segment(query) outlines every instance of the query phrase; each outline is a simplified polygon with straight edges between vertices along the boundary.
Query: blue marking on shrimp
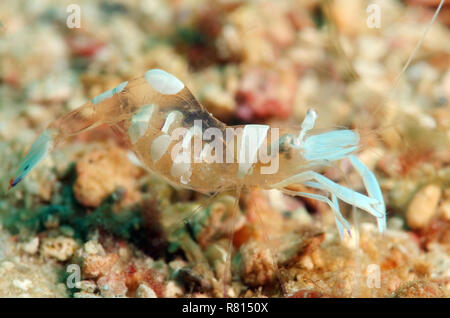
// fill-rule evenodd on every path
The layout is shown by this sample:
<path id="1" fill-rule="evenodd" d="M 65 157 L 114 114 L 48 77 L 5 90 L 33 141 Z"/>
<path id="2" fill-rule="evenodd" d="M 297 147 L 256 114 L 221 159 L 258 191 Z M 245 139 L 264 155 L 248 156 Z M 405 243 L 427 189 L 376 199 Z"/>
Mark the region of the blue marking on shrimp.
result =
<path id="1" fill-rule="evenodd" d="M 10 181 L 9 187 L 10 189 L 15 186 L 36 166 L 43 160 L 50 150 L 52 146 L 52 138 L 49 130 L 45 130 L 33 144 L 30 150 L 22 160 L 19 165 L 19 167 L 15 174 L 16 177 L 12 178 Z"/>
<path id="2" fill-rule="evenodd" d="M 94 104 L 96 104 L 100 103 L 104 100 L 108 98 L 110 98 L 114 95 L 121 92 L 126 86 L 128 83 L 128 81 L 124 81 L 126 82 L 123 82 L 116 87 L 101 94 L 93 98 L 91 102 Z"/>
<path id="3" fill-rule="evenodd" d="M 307 137 L 303 144 L 304 153 L 303 155 L 308 161 L 319 160 L 324 160 L 335 161 L 344 158 L 357 149 L 359 141 L 359 135 L 353 131 L 349 130 L 337 130 Z"/>

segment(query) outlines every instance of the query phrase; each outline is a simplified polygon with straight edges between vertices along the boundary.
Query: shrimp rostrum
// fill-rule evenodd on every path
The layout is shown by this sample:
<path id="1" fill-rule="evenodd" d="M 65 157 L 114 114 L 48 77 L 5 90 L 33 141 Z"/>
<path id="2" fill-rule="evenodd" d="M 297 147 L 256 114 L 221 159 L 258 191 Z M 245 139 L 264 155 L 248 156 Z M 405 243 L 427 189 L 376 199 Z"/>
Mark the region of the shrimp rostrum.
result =
<path id="1" fill-rule="evenodd" d="M 109 124 L 124 135 L 142 165 L 173 184 L 204 193 L 217 192 L 255 186 L 267 189 L 278 189 L 290 195 L 307 197 L 325 202 L 332 208 L 340 236 L 351 233 L 349 224 L 341 214 L 339 200 L 366 211 L 376 218 L 380 232 L 384 232 L 386 227 L 385 205 L 379 185 L 374 175 L 354 154 L 359 144 L 359 136 L 357 132 L 347 129 L 311 134 L 317 115 L 313 109 L 308 111 L 300 128 L 273 127 L 266 125 L 254 125 L 228 126 L 215 118 L 200 105 L 186 86 L 176 77 L 162 70 L 153 69 L 146 72 L 144 76 L 122 83 L 115 88 L 101 94 L 77 109 L 52 122 L 31 147 L 10 182 L 10 187 L 14 187 L 61 141 L 73 135 L 102 124 Z M 367 195 L 356 192 L 337 183 L 314 171 L 313 167 L 345 159 L 349 160 L 364 182 Z M 300 183 L 319 190 L 326 195 L 294 191 L 292 185 Z"/>

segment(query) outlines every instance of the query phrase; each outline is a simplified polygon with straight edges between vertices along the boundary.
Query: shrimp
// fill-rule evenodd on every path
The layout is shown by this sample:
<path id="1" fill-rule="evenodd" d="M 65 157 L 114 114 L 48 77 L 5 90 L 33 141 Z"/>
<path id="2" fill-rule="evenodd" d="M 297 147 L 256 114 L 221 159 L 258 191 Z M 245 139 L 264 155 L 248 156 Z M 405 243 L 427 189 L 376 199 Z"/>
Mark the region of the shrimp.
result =
<path id="1" fill-rule="evenodd" d="M 228 126 L 211 115 L 196 99 L 184 83 L 173 75 L 159 69 L 153 69 L 146 72 L 144 76 L 125 82 L 110 90 L 101 94 L 77 109 L 52 122 L 31 147 L 10 183 L 10 188 L 16 186 L 61 140 L 102 124 L 110 124 L 124 135 L 141 164 L 170 183 L 204 193 L 208 193 L 259 186 L 265 189 L 278 189 L 289 195 L 308 197 L 327 203 L 333 211 L 340 235 L 351 234 L 350 226 L 340 212 L 339 200 L 355 206 L 369 213 L 377 219 L 379 233 L 386 230 L 386 211 L 381 189 L 373 173 L 354 155 L 359 146 L 359 136 L 356 131 L 344 129 L 315 134 L 308 133 L 314 126 L 317 114 L 313 109 L 309 110 L 299 128 L 274 127 L 267 125 L 254 125 Z M 336 183 L 313 170 L 317 166 L 344 159 L 348 158 L 364 182 L 367 195 L 359 193 Z M 289 188 L 297 182 L 327 192 L 330 196 L 294 191 Z"/>

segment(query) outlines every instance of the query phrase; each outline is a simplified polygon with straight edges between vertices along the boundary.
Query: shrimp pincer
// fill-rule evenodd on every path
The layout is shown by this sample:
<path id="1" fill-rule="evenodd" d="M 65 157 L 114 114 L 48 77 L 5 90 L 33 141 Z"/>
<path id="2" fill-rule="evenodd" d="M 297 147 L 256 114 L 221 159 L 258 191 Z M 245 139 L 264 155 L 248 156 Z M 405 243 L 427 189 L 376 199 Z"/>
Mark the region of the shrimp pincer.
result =
<path id="1" fill-rule="evenodd" d="M 59 142 L 70 136 L 103 124 L 108 124 L 123 134 L 129 143 L 131 149 L 144 167 L 166 179 L 170 183 L 204 193 L 208 193 L 257 186 L 267 189 L 278 189 L 290 195 L 307 197 L 325 202 L 332 208 L 341 238 L 350 231 L 350 226 L 341 213 L 338 199 L 363 210 L 376 218 L 380 233 L 386 230 L 386 214 L 384 200 L 375 175 L 354 155 L 360 145 L 358 132 L 346 129 L 336 130 L 318 134 L 308 133 L 314 126 L 317 115 L 314 110 L 308 111 L 300 128 L 273 127 L 268 125 L 253 125 L 229 126 L 221 122 L 204 109 L 184 84 L 176 77 L 162 70 L 153 69 L 146 72 L 144 76 L 122 83 L 115 88 L 101 94 L 77 109 L 52 122 L 36 141 L 20 164 L 15 176 L 10 182 L 10 187 L 16 186 Z M 312 170 L 314 167 L 346 158 L 347 157 L 364 182 L 367 195 L 356 192 L 337 183 Z M 323 195 L 294 191 L 288 187 L 300 183 L 329 194 Z"/>

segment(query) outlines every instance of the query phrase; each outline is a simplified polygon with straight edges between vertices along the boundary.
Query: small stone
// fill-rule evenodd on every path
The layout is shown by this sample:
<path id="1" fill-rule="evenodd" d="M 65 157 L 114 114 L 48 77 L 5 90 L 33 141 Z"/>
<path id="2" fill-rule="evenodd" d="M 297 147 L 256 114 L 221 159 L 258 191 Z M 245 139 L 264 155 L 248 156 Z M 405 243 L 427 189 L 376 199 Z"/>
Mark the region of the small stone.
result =
<path id="1" fill-rule="evenodd" d="M 23 289 L 21 290 L 26 291 L 33 286 L 32 282 L 28 279 L 20 280 L 16 279 L 14 280 L 13 281 L 13 285 L 18 288 Z"/>
<path id="2" fill-rule="evenodd" d="M 169 298 L 173 298 L 182 296 L 183 294 L 183 290 L 179 287 L 175 281 L 172 280 L 167 283 L 165 293 L 165 297 Z"/>
<path id="3" fill-rule="evenodd" d="M 92 293 L 84 292 L 85 291 L 81 292 L 74 293 L 74 298 L 103 298 L 99 295 L 97 295 Z"/>
<path id="4" fill-rule="evenodd" d="M 90 277 L 98 277 L 107 274 L 117 262 L 119 259 L 119 255 L 112 253 L 104 256 L 96 255 L 90 255 L 85 258 L 83 265 L 83 270 L 84 274 Z"/>
<path id="5" fill-rule="evenodd" d="M 142 298 L 157 298 L 157 296 L 155 292 L 152 288 L 145 284 L 140 284 L 136 292 L 137 297 Z"/>
<path id="6" fill-rule="evenodd" d="M 308 256 L 306 256 L 302 258 L 300 263 L 305 269 L 309 270 L 313 270 L 314 268 L 314 264 L 310 256 L 306 255 Z"/>
<path id="7" fill-rule="evenodd" d="M 77 287 L 77 288 L 81 289 L 82 292 L 90 293 L 94 293 L 97 288 L 97 287 L 96 283 L 90 280 L 82 280 L 84 281 L 80 281 Z"/>
<path id="8" fill-rule="evenodd" d="M 275 269 L 273 260 L 269 249 L 265 248 L 256 242 L 250 242 L 242 245 L 240 249 L 243 261 L 243 267 L 241 273 L 242 280 L 248 285 L 254 287 L 259 286 L 270 285 L 275 280 Z"/>
<path id="9" fill-rule="evenodd" d="M 86 242 L 84 246 L 84 249 L 87 254 L 95 255 L 99 255 L 101 256 L 105 255 L 105 252 L 102 245 L 95 241 L 91 240 L 91 241 Z"/>
<path id="10" fill-rule="evenodd" d="M 34 254 L 38 251 L 39 245 L 39 239 L 38 237 L 34 237 L 34 238 L 27 242 L 22 245 L 22 250 L 29 254 L 33 255 Z"/>
<path id="11" fill-rule="evenodd" d="M 417 192 L 414 196 L 408 207 L 406 214 L 406 219 L 408 226 L 414 229 L 422 229 L 426 227 L 429 223 L 431 219 L 434 215 L 436 211 L 437 206 L 441 196 L 441 189 L 438 185 L 431 184 L 424 187 Z"/>
<path id="12" fill-rule="evenodd" d="M 43 239 L 40 250 L 41 254 L 46 258 L 54 258 L 60 261 L 65 261 L 69 259 L 74 253 L 77 246 L 77 244 L 74 239 L 61 236 L 54 238 L 47 238 Z"/>

